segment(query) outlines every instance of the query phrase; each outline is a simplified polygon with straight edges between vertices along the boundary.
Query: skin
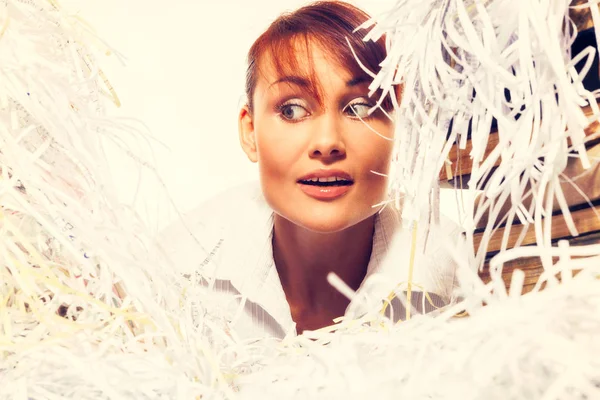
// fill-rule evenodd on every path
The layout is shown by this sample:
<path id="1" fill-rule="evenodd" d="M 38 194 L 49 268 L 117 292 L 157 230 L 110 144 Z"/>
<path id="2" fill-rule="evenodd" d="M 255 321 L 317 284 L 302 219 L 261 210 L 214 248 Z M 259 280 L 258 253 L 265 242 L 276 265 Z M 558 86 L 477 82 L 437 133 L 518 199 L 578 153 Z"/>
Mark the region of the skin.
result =
<path id="1" fill-rule="evenodd" d="M 240 143 L 248 158 L 259 165 L 260 180 L 265 199 L 274 212 L 273 256 L 298 332 L 308 329 L 312 330 L 332 324 L 333 319 L 343 315 L 349 301 L 327 283 L 326 277 L 329 272 L 334 272 L 355 291 L 364 279 L 371 253 L 375 214 L 381 207 L 372 207 L 386 199 L 387 178 L 369 172 L 388 173 L 392 155 L 394 125 L 383 113 L 377 112 L 368 118 L 367 111 L 377 100 L 368 97 L 368 80 L 359 83 L 350 72 L 330 59 L 314 42 L 308 50 L 298 49 L 298 60 L 312 59 L 320 91 L 324 95 L 320 103 L 299 81 L 291 82 L 285 77 L 277 76 L 267 56 L 260 60 L 260 74 L 253 97 L 254 106 L 252 113 L 246 105 L 239 113 Z M 337 169 L 345 171 L 352 176 L 354 183 L 344 196 L 331 200 L 318 200 L 303 193 L 297 181 L 303 176 L 318 169 Z M 301 78 L 309 75 L 309 71 L 294 71 L 294 75 Z M 377 136 L 365 123 L 385 137 Z M 362 122 L 357 115 L 367 119 Z"/>

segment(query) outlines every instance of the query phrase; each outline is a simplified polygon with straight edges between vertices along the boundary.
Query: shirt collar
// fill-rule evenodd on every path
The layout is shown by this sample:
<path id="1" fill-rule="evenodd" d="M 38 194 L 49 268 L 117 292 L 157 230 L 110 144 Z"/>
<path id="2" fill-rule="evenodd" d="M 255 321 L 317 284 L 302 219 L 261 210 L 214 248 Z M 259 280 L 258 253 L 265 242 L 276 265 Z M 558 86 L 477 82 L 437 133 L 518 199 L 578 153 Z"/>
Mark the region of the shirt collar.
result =
<path id="1" fill-rule="evenodd" d="M 268 205 L 260 192 L 255 192 L 250 202 L 239 209 L 240 220 L 235 221 L 226 238 L 223 245 L 223 256 L 216 272 L 216 278 L 230 281 L 237 291 L 248 300 L 259 305 L 284 327 L 292 321 L 288 305 L 275 266 L 272 253 L 273 212 Z M 388 249 L 394 233 L 401 223 L 400 213 L 389 205 L 376 214 L 372 250 L 365 278 L 358 291 L 360 294 L 367 279 L 374 274 L 382 272 L 383 260 Z"/>

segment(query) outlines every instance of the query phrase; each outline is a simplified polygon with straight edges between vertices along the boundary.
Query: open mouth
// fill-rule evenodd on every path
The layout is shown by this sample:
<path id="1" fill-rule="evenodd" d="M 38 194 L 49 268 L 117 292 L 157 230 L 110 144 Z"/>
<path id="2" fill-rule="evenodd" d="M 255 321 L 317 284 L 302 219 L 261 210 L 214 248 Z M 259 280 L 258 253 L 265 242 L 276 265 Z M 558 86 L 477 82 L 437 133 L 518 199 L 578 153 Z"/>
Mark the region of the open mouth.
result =
<path id="1" fill-rule="evenodd" d="M 298 180 L 299 188 L 307 195 L 315 199 L 322 201 L 331 201 L 344 196 L 350 191 L 354 181 L 346 174 L 340 174 L 340 176 L 320 177 L 308 177 Z"/>
<path id="2" fill-rule="evenodd" d="M 341 178 L 314 178 L 316 179 L 304 180 L 297 181 L 302 184 L 314 186 L 326 187 L 339 186 L 349 186 L 353 184 L 354 181 Z"/>

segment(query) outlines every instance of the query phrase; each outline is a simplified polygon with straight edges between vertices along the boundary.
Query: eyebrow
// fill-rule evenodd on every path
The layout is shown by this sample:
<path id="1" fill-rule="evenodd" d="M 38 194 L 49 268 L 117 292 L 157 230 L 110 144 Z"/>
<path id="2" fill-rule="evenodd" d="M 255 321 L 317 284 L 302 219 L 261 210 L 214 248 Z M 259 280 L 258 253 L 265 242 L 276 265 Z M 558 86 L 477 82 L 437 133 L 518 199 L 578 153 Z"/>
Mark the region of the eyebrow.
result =
<path id="1" fill-rule="evenodd" d="M 269 87 L 270 88 L 275 85 L 279 83 L 290 83 L 303 87 L 310 87 L 311 85 L 308 79 L 302 77 L 296 76 L 285 76 L 273 82 Z"/>
<path id="2" fill-rule="evenodd" d="M 293 76 L 285 76 L 277 80 L 270 85 L 269 84 L 269 88 L 279 83 L 291 83 L 303 87 L 309 87 L 312 85 L 308 79 L 298 76 L 291 75 Z M 369 82 L 373 79 L 365 75 L 356 77 L 355 77 L 346 82 L 346 87 L 354 87 Z"/>
<path id="3" fill-rule="evenodd" d="M 364 83 L 370 83 L 372 80 L 372 78 L 364 75 L 356 77 L 346 82 L 346 86 L 348 87 L 352 87 L 360 85 Z"/>

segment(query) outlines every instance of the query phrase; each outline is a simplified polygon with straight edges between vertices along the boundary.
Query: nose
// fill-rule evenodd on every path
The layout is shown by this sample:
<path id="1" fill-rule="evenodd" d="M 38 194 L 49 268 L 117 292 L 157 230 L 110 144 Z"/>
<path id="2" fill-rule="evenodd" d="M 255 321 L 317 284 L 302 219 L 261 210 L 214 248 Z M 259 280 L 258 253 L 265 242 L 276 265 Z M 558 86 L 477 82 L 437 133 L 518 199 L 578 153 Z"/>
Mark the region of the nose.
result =
<path id="1" fill-rule="evenodd" d="M 335 159 L 344 158 L 346 154 L 346 148 L 342 126 L 343 122 L 337 117 L 326 113 L 320 117 L 320 123 L 315 126 L 315 130 L 313 133 L 312 140 L 309 149 L 309 157 L 314 158 Z"/>

